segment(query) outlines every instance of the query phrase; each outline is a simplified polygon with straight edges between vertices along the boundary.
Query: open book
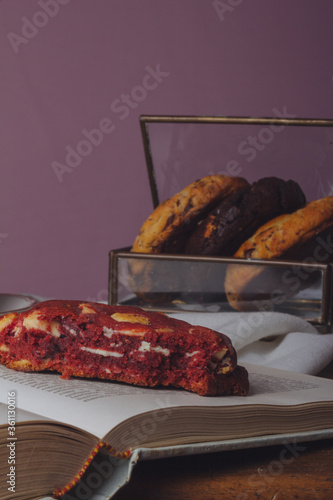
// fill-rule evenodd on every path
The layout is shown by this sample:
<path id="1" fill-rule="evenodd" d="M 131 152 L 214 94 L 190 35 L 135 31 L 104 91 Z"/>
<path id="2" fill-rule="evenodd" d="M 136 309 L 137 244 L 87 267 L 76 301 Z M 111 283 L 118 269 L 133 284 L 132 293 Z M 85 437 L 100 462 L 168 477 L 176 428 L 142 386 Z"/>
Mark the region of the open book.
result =
<path id="1" fill-rule="evenodd" d="M 0 499 L 36 499 L 49 495 L 62 496 L 67 500 L 77 498 L 74 492 L 76 483 L 83 485 L 86 477 L 91 489 L 101 486 L 102 495 L 97 498 L 111 498 L 121 483 L 127 480 L 139 450 L 145 450 L 148 458 L 168 456 L 168 450 L 178 450 L 182 454 L 201 453 L 227 448 L 230 442 L 235 447 L 272 443 L 297 437 L 304 440 L 333 436 L 333 381 L 316 377 L 251 365 L 247 365 L 251 388 L 248 396 L 202 397 L 182 390 L 159 388 L 144 388 L 105 381 L 75 379 L 65 380 L 53 373 L 21 373 L 0 366 L 1 403 L 0 408 L 0 452 L 1 462 Z M 101 452 L 108 453 L 109 460 L 102 458 Z"/>

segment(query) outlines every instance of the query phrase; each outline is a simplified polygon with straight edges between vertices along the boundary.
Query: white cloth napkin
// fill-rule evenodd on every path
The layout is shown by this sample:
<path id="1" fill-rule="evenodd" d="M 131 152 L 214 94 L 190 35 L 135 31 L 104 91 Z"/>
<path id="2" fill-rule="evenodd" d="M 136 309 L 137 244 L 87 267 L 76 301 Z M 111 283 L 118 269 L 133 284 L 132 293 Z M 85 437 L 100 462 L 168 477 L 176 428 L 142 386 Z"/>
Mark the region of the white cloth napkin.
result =
<path id="1" fill-rule="evenodd" d="M 333 358 L 333 333 L 319 333 L 317 329 L 305 320 L 285 313 L 269 312 L 237 313 L 185 313 L 169 314 L 169 316 L 187 321 L 192 324 L 201 325 L 225 334 L 230 338 L 237 352 L 239 363 L 245 362 L 288 370 L 290 371 L 315 375 L 328 365 Z"/>

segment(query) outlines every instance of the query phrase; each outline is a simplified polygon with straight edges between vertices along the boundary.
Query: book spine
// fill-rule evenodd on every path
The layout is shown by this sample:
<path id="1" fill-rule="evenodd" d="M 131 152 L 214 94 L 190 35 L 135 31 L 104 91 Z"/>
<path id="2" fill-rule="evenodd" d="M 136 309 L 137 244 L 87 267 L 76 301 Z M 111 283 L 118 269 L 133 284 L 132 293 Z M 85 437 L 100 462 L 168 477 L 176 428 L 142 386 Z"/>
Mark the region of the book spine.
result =
<path id="1" fill-rule="evenodd" d="M 105 442 L 100 442 L 93 450 L 89 457 L 85 462 L 83 466 L 73 480 L 67 485 L 63 488 L 55 490 L 53 494 L 53 498 L 59 498 L 67 493 L 76 486 L 86 471 L 89 466 L 92 462 L 101 449 L 108 451 L 113 457 L 120 459 L 129 459 L 131 455 L 131 451 L 129 450 L 120 453 L 115 450 L 112 446 Z"/>

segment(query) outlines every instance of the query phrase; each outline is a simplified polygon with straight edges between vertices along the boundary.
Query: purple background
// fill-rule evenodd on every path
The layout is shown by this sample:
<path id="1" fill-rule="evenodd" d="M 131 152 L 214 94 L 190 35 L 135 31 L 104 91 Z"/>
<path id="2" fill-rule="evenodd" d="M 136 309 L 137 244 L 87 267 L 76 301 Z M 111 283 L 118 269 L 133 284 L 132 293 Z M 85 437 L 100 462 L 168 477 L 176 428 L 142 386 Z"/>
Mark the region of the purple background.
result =
<path id="1" fill-rule="evenodd" d="M 333 4 L 332 0 L 226 1 L 220 2 L 191 0 L 1 0 L 0 5 L 0 53 L 1 67 L 0 100 L 1 153 L 0 212 L 0 252 L 1 292 L 38 294 L 47 297 L 106 300 L 109 249 L 131 245 L 141 225 L 152 209 L 152 205 L 139 125 L 139 114 L 249 116 L 272 116 L 274 108 L 302 118 L 333 118 L 333 66 L 332 62 L 333 32 L 332 26 Z M 301 166 L 295 165 L 289 177 L 302 178 Z M 84 134 L 99 127 L 104 131 L 92 135 L 89 142 Z M 73 150 L 82 153 L 74 157 Z"/>

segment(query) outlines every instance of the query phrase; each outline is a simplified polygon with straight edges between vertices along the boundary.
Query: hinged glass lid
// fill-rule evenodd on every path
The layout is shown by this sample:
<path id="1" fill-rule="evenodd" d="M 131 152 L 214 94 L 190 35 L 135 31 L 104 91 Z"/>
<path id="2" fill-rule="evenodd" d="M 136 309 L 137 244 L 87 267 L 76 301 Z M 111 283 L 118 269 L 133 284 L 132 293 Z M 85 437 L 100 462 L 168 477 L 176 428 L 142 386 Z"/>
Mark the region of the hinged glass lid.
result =
<path id="1" fill-rule="evenodd" d="M 333 120 L 313 119 L 279 118 L 283 111 L 275 110 L 277 116 L 269 118 L 202 117 L 170 116 L 140 116 L 140 122 L 153 201 L 155 207 L 162 201 L 170 197 L 195 180 L 211 174 L 220 174 L 245 177 L 250 183 L 264 177 L 273 176 L 296 181 L 302 188 L 308 201 L 333 195 Z"/>

